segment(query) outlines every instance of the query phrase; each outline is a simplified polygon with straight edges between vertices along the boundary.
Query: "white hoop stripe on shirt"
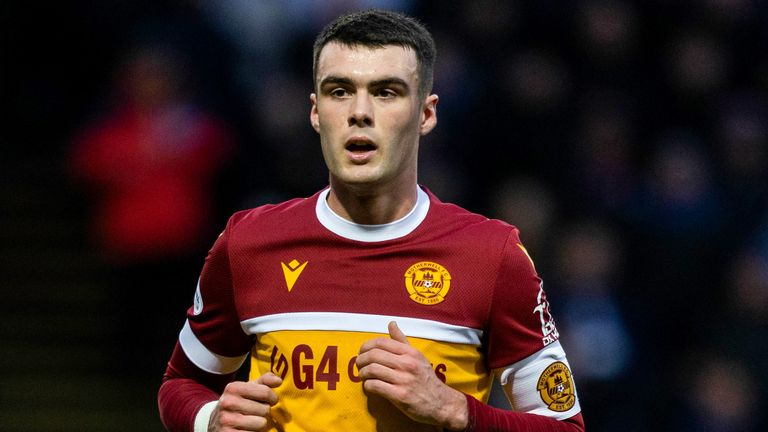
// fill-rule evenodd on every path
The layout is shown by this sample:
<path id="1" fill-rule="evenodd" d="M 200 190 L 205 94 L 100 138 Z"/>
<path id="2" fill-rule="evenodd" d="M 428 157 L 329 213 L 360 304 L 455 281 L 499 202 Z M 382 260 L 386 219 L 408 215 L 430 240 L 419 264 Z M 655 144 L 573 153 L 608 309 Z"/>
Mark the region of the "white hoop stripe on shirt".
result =
<path id="1" fill-rule="evenodd" d="M 183 351 L 192 362 L 199 368 L 207 372 L 220 375 L 232 373 L 238 370 L 248 356 L 248 353 L 237 357 L 230 357 L 219 355 L 214 353 L 204 346 L 202 342 L 198 339 L 192 330 L 188 320 L 187 320 L 179 335 L 179 342 Z"/>
<path id="2" fill-rule="evenodd" d="M 394 320 L 406 336 L 429 339 L 442 342 L 466 344 L 480 346 L 482 335 L 482 330 L 423 319 L 405 317 L 369 314 L 330 312 L 297 312 L 261 316 L 242 321 L 241 325 L 247 334 L 260 334 L 274 331 L 291 330 L 304 330 L 341 331 L 364 332 L 388 334 L 388 323 Z"/>

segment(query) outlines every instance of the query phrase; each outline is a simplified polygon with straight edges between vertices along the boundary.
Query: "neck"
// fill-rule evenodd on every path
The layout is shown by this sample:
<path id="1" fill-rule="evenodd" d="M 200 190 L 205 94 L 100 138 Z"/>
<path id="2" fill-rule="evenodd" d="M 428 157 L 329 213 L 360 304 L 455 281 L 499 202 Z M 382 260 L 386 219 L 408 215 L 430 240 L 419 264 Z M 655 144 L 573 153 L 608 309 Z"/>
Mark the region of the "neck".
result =
<path id="1" fill-rule="evenodd" d="M 393 222 L 405 216 L 415 207 L 417 200 L 417 187 L 414 181 L 412 187 L 400 188 L 390 188 L 386 191 L 376 191 L 367 186 L 363 188 L 356 188 L 349 185 L 337 184 L 332 179 L 330 192 L 328 196 L 328 204 L 331 210 L 339 216 L 355 223 L 367 225 L 378 225 Z"/>

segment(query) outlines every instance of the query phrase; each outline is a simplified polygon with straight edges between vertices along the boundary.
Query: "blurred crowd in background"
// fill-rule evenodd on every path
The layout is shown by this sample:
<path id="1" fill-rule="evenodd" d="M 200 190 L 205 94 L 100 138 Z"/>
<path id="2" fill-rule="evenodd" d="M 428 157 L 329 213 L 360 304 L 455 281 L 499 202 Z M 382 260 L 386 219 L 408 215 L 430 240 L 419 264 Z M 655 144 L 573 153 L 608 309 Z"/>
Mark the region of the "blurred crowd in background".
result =
<path id="1" fill-rule="evenodd" d="M 768 431 L 768 215 L 768 3 L 760 0 L 574 0 L 512 1 L 192 0 L 84 2 L 4 8 L 18 15 L 4 26 L 16 76 L 5 91 L 16 104 L 8 115 L 9 139 L 29 152 L 52 151 L 60 155 L 73 181 L 87 197 L 91 238 L 115 273 L 115 291 L 124 283 L 161 293 L 148 308 L 145 335 L 159 328 L 152 356 L 169 354 L 192 296 L 204 255 L 231 212 L 316 192 L 328 183 L 317 136 L 309 124 L 309 95 L 312 91 L 311 48 L 315 34 L 340 12 L 371 7 L 396 9 L 415 15 L 435 34 L 438 50 L 434 92 L 440 96 L 437 128 L 421 142 L 419 182 L 444 200 L 516 225 L 542 276 L 575 377 L 588 431 Z M 134 291 L 125 300 L 139 303 Z"/>

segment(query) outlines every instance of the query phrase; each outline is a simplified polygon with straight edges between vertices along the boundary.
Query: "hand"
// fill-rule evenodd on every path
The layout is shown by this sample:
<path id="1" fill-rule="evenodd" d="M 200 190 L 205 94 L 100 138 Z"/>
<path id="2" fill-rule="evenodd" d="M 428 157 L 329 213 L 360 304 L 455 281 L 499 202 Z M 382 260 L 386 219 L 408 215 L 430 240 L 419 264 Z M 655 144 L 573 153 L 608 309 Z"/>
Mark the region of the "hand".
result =
<path id="1" fill-rule="evenodd" d="M 269 417 L 270 407 L 277 403 L 278 398 L 273 389 L 282 384 L 282 379 L 271 373 L 267 373 L 255 380 L 247 382 L 235 381 L 228 384 L 225 388 L 211 416 L 208 428 L 208 432 L 250 431 L 255 432 L 267 430 L 271 425 Z"/>
<path id="2" fill-rule="evenodd" d="M 468 421 L 466 398 L 462 393 L 446 385 L 438 378 L 429 362 L 420 351 L 411 346 L 395 322 L 390 322 L 388 328 L 390 338 L 383 337 L 370 340 L 362 345 L 356 362 L 365 391 L 386 398 L 405 414 L 417 422 L 437 425 L 449 430 L 461 431 L 466 428 Z"/>

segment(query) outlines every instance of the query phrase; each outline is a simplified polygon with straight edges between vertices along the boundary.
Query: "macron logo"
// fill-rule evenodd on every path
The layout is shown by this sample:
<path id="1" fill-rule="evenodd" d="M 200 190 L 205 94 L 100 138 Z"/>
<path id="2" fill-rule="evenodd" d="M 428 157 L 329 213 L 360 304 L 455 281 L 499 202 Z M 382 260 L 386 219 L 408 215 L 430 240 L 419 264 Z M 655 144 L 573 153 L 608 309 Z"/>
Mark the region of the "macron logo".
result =
<path id="1" fill-rule="evenodd" d="M 286 283 L 287 288 L 290 293 L 298 278 L 309 262 L 300 263 L 295 259 L 286 265 L 283 261 L 281 264 Z"/>

